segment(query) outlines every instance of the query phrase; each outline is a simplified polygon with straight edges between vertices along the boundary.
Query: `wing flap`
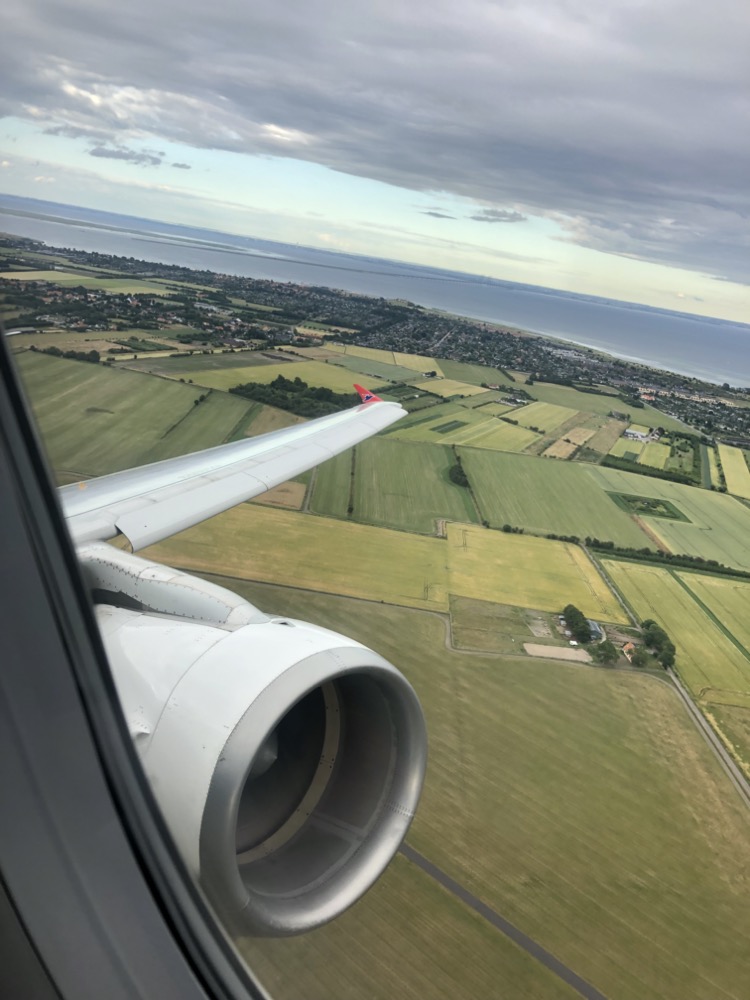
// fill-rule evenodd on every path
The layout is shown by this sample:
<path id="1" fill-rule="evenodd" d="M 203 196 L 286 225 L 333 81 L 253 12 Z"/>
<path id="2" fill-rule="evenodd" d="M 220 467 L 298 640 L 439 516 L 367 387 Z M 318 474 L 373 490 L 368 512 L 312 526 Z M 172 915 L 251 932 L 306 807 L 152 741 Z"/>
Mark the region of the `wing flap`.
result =
<path id="1" fill-rule="evenodd" d="M 256 496 L 349 448 L 399 419 L 405 412 L 399 404 L 378 400 L 294 427 L 112 475 L 62 488 L 60 494 L 69 529 L 76 543 L 106 540 L 119 533 L 125 535 L 134 550 L 150 545 Z"/>

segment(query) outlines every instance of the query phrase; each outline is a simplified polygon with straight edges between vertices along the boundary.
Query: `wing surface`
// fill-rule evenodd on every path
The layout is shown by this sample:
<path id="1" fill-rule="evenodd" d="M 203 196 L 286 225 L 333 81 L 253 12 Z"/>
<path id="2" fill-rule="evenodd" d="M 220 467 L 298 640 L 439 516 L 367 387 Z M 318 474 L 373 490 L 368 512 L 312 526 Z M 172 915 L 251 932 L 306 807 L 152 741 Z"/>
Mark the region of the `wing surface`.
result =
<path id="1" fill-rule="evenodd" d="M 250 439 L 235 442 L 61 488 L 58 492 L 74 543 L 109 540 L 119 534 L 126 536 L 134 551 L 148 546 L 256 496 L 347 449 L 388 426 L 406 413 L 399 404 L 376 399 L 354 408 Z"/>

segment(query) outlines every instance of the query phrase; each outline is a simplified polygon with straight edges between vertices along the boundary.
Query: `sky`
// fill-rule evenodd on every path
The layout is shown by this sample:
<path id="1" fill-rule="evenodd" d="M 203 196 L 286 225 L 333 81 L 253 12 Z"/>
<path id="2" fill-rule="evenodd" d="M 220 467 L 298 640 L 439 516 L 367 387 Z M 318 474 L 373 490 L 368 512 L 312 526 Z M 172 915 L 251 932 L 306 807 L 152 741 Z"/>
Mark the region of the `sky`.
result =
<path id="1" fill-rule="evenodd" d="M 106 0 L 4 0 L 0 52 L 0 192 L 295 243 L 391 258 L 750 322 L 750 4 L 738 0 L 480 0 L 216 0 L 135 0 L 116 6 Z"/>

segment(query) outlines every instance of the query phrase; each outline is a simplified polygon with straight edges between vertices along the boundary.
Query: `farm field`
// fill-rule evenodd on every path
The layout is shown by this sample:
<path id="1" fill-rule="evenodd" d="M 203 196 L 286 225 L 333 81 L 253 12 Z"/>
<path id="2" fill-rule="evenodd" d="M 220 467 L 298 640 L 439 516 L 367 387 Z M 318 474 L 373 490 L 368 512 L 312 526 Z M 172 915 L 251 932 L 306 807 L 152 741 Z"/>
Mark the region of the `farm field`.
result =
<path id="1" fill-rule="evenodd" d="M 477 394 L 483 394 L 487 391 L 481 387 L 448 379 L 433 379 L 421 380 L 415 379 L 410 383 L 418 388 L 429 391 L 445 398 L 459 395 L 462 396 L 471 396 Z"/>
<path id="2" fill-rule="evenodd" d="M 455 459 L 449 447 L 404 442 L 388 438 L 375 437 L 357 446 L 355 454 L 355 476 L 354 517 L 359 521 L 426 533 L 435 533 L 435 523 L 438 518 L 470 522 L 478 519 L 468 490 L 451 482 L 447 474 Z"/>
<path id="3" fill-rule="evenodd" d="M 343 355 L 333 356 L 331 362 L 350 371 L 358 373 L 369 378 L 373 377 L 392 382 L 401 382 L 413 379 L 413 371 L 407 368 L 371 359 L 358 357 L 354 355 L 347 354 Z"/>
<path id="4" fill-rule="evenodd" d="M 393 357 L 394 363 L 402 366 L 417 372 L 430 371 L 435 371 L 439 376 L 446 377 L 442 367 L 442 361 L 427 356 L 393 352 Z"/>
<path id="5" fill-rule="evenodd" d="M 444 377 L 481 386 L 482 383 L 509 386 L 513 384 L 498 369 L 485 366 L 451 360 L 441 359 L 440 363 Z"/>
<path id="6" fill-rule="evenodd" d="M 495 402 L 490 402 L 485 404 L 481 404 L 481 411 L 482 415 L 486 415 L 499 416 L 505 414 L 514 409 L 515 408 L 511 405 L 499 401 Z"/>
<path id="7" fill-rule="evenodd" d="M 678 578 L 708 609 L 724 627 L 728 629 L 745 650 L 750 658 L 750 581 L 734 580 L 729 578 L 676 571 Z M 750 700 L 750 682 L 746 689 Z"/>
<path id="8" fill-rule="evenodd" d="M 735 498 L 728 495 L 675 483 L 653 477 L 642 477 L 637 474 L 590 465 L 586 470 L 588 477 L 606 491 L 657 498 L 670 501 L 688 518 L 688 522 L 648 517 L 648 526 L 672 552 L 712 559 L 729 566 L 750 570 L 750 509 Z"/>
<path id="9" fill-rule="evenodd" d="M 594 565 L 579 546 L 530 536 L 507 534 L 468 525 L 449 523 L 447 527 L 448 541 L 449 588 L 451 594 L 501 604 L 558 613 L 566 603 L 574 603 L 589 617 L 628 625 L 628 618 Z"/>
<path id="10" fill-rule="evenodd" d="M 739 448 L 720 443 L 718 445 L 719 454 L 728 492 L 735 495 L 750 500 L 750 473 L 743 451 Z"/>
<path id="11" fill-rule="evenodd" d="M 34 271 L 5 272 L 0 275 L 0 281 L 46 281 L 64 287 L 73 287 L 82 286 L 89 289 L 94 289 L 123 294 L 132 294 L 169 295 L 170 288 L 158 282 L 141 280 L 132 278 L 106 277 L 102 278 L 85 274 L 54 270 L 38 270 Z"/>
<path id="12" fill-rule="evenodd" d="M 233 352 L 217 350 L 209 354 L 204 354 L 202 350 L 197 350 L 192 355 L 182 346 L 184 353 L 179 357 L 166 356 L 152 357 L 140 355 L 137 360 L 127 362 L 127 368 L 172 377 L 184 375 L 192 377 L 198 372 L 219 371 L 285 363 L 279 361 L 278 355 L 273 358 L 260 351 L 239 351 Z M 290 359 L 288 363 L 290 367 L 294 359 Z"/>
<path id="13" fill-rule="evenodd" d="M 713 692 L 750 692 L 750 660 L 717 625 L 694 598 L 692 574 L 675 575 L 667 568 L 603 559 L 606 570 L 640 620 L 652 618 L 664 627 L 677 646 L 676 666 L 682 678 L 699 701 L 711 701 Z M 725 600 L 737 602 L 737 597 L 731 590 L 733 580 L 722 580 L 731 594 Z M 713 590 L 713 606 L 719 609 L 718 596 Z M 732 619 L 723 622 L 725 629 L 732 631 Z M 695 584 L 698 593 L 706 593 L 705 585 Z"/>
<path id="14" fill-rule="evenodd" d="M 337 392 L 354 392 L 353 385 L 357 379 L 348 371 L 334 364 L 315 361 L 306 361 L 292 362 L 287 361 L 277 364 L 250 366 L 220 370 L 199 370 L 192 373 L 192 377 L 196 383 L 213 388 L 227 390 L 239 384 L 249 382 L 270 383 L 279 375 L 289 378 L 300 378 L 311 386 L 319 386 L 329 388 Z M 370 376 L 367 387 L 375 391 L 388 384 L 376 378 Z"/>
<path id="15" fill-rule="evenodd" d="M 454 402 L 437 408 L 432 408 L 419 418 L 409 422 L 407 418 L 401 421 L 389 436 L 403 440 L 447 444 L 466 444 L 476 448 L 510 451 L 520 451 L 537 440 L 538 435 L 528 429 L 510 424 L 484 413 L 484 408 L 477 410 L 467 409 Z"/>
<path id="16" fill-rule="evenodd" d="M 381 349 L 362 347 L 354 345 L 333 344 L 329 343 L 326 348 L 343 356 L 359 358 L 406 369 L 413 378 L 414 372 L 435 371 L 440 377 L 443 373 L 440 364 L 436 359 L 418 355 L 407 354 Z"/>
<path id="17" fill-rule="evenodd" d="M 352 474 L 352 448 L 330 459 L 318 466 L 314 473 L 315 479 L 310 501 L 310 508 L 314 513 L 346 519 L 350 498 Z"/>
<path id="18" fill-rule="evenodd" d="M 447 551 L 445 540 L 255 505 L 243 504 L 148 549 L 145 557 L 199 572 L 218 572 L 224 575 L 346 595 L 437 611 L 447 611 Z"/>
<path id="19" fill-rule="evenodd" d="M 635 411 L 616 396 L 594 394 L 581 392 L 572 387 L 536 382 L 531 386 L 524 385 L 524 378 L 522 375 L 519 379 L 520 386 L 540 401 L 607 416 L 611 411 L 628 412 L 633 416 L 637 415 L 639 424 L 647 424 L 655 427 L 660 426 L 667 430 L 686 430 L 686 425 L 646 403 Z"/>
<path id="20" fill-rule="evenodd" d="M 611 540 L 620 546 L 642 548 L 648 540 L 631 518 L 617 507 L 590 474 L 596 468 L 577 463 L 547 461 L 525 456 L 495 453 L 461 448 L 460 455 L 480 508 L 481 516 L 493 526 L 500 527 L 505 523 L 537 532 L 596 537 Z M 623 492 L 636 493 L 635 488 Z"/>
<path id="21" fill-rule="evenodd" d="M 656 680 L 639 675 L 505 657 L 460 654 L 445 649 L 443 623 L 431 615 L 239 581 L 244 596 L 264 609 L 321 623 L 372 646 L 403 669 L 423 700 L 430 736 L 430 758 L 425 795 L 407 841 L 608 996 L 620 1000 L 715 1000 L 743 1000 L 750 992 L 750 954 L 746 946 L 750 844 L 748 815 L 671 690 Z M 496 997 L 498 981 L 510 997 L 549 997 L 547 975 L 538 965 L 528 969 L 522 952 L 512 949 L 431 882 L 422 882 L 400 858 L 387 876 L 348 913 L 326 928 L 296 939 L 256 941 L 243 945 L 274 994 L 284 1000 L 357 1000 Z"/>
<path id="22" fill-rule="evenodd" d="M 525 427 L 538 426 L 544 432 L 552 435 L 557 427 L 579 416 L 578 412 L 569 408 L 547 403 L 534 402 L 520 408 L 514 413 L 514 419 L 518 420 L 519 424 Z"/>
<path id="23" fill-rule="evenodd" d="M 523 643 L 532 640 L 535 635 L 529 625 L 530 619 L 537 623 L 543 621 L 549 625 L 549 616 L 544 616 L 539 612 L 528 611 L 515 606 L 450 595 L 450 622 L 452 643 L 457 649 L 518 655 Z M 569 649 L 566 639 L 558 639 L 559 643 Z M 553 634 L 550 626 L 550 636 L 544 638 L 549 643 Z"/>
<path id="24" fill-rule="evenodd" d="M 569 458 L 579 447 L 587 442 L 597 431 L 593 428 L 588 428 L 579 426 L 566 431 L 563 435 L 546 448 L 543 453 L 543 457 L 549 457 L 563 459 Z"/>
<path id="25" fill-rule="evenodd" d="M 646 442 L 620 437 L 615 443 L 609 451 L 609 454 L 618 457 L 628 458 L 632 460 L 638 460 L 643 452 Z"/>
<path id="26" fill-rule="evenodd" d="M 639 463 L 659 469 L 664 469 L 670 457 L 670 446 L 659 442 L 647 442 L 640 454 L 638 459 Z"/>
<path id="27" fill-rule="evenodd" d="M 142 374 L 37 354 L 25 353 L 17 358 L 20 372 L 26 386 L 52 466 L 56 471 L 95 476 L 221 443 L 254 407 L 249 401 L 211 394 L 196 407 L 195 402 L 204 392 L 198 387 L 153 378 Z"/>
<path id="28" fill-rule="evenodd" d="M 585 452 L 597 460 L 610 452 L 611 448 L 615 446 L 627 425 L 621 421 L 596 415 L 592 416 L 591 420 L 597 419 L 603 422 L 595 429 L 595 433 L 586 444 Z"/>

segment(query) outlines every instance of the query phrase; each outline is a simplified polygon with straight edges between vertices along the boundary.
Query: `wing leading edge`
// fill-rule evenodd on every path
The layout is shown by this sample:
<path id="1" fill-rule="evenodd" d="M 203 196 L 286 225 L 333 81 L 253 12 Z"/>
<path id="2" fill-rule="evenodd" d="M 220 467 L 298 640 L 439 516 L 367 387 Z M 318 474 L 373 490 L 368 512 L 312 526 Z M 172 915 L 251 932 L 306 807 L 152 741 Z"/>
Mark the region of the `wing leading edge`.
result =
<path id="1" fill-rule="evenodd" d="M 381 401 L 376 396 L 371 401 L 342 412 L 319 418 L 300 425 L 244 440 L 60 488 L 60 499 L 75 544 L 106 540 L 124 534 L 134 551 L 155 543 L 268 490 L 344 451 L 388 426 L 406 413 L 398 403 Z"/>

